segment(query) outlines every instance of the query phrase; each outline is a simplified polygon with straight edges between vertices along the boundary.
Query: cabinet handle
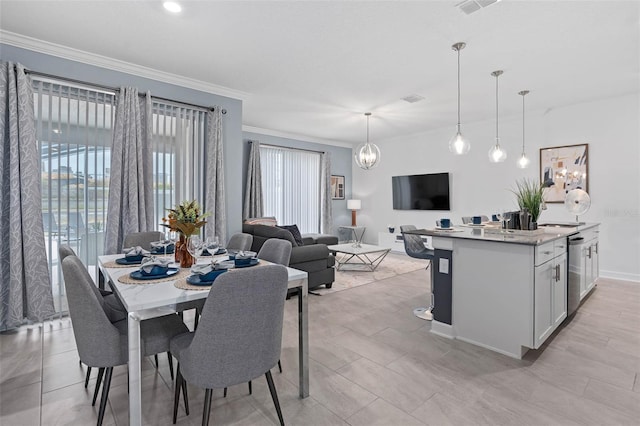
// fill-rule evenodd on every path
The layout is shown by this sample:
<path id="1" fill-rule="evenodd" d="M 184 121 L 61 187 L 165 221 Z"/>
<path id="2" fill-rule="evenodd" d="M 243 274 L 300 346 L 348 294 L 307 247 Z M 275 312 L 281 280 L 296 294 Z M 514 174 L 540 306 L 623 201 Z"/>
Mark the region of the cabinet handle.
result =
<path id="1" fill-rule="evenodd" d="M 589 246 L 588 251 L 588 258 L 591 259 L 592 257 L 592 250 L 593 246 Z"/>
<path id="2" fill-rule="evenodd" d="M 560 280 L 560 266 L 559 264 L 555 266 L 556 271 L 555 278 L 556 282 Z"/>
<path id="3" fill-rule="evenodd" d="M 595 253 L 598 254 L 599 250 L 599 243 L 598 241 L 595 245 Z"/>
<path id="4" fill-rule="evenodd" d="M 543 251 L 542 253 L 546 255 L 553 253 L 552 251 Z"/>

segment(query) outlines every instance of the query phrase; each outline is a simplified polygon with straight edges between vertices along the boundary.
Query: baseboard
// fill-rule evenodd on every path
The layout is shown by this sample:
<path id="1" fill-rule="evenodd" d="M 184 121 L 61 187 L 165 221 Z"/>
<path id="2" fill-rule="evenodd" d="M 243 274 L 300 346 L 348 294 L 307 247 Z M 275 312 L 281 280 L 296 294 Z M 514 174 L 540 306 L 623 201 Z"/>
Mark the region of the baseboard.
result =
<path id="1" fill-rule="evenodd" d="M 455 338 L 455 334 L 454 330 L 452 326 L 435 320 L 432 320 L 431 328 L 431 332 L 439 336 L 451 339 Z"/>
<path id="2" fill-rule="evenodd" d="M 599 270 L 599 276 L 603 278 L 607 278 L 612 279 L 629 281 L 636 282 L 640 283 L 640 274 L 632 274 L 613 271 Z"/>

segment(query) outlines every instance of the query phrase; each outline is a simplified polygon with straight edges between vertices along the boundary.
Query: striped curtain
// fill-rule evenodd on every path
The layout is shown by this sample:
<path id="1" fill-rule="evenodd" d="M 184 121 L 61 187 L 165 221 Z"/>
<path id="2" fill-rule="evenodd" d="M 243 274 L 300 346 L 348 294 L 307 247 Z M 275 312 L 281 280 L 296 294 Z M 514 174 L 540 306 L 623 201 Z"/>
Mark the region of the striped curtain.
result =
<path id="1" fill-rule="evenodd" d="M 262 187 L 264 198 L 264 216 L 275 216 L 279 224 L 284 225 L 296 224 L 302 233 L 319 233 L 321 228 L 321 153 L 262 145 L 260 151 L 262 174 Z"/>

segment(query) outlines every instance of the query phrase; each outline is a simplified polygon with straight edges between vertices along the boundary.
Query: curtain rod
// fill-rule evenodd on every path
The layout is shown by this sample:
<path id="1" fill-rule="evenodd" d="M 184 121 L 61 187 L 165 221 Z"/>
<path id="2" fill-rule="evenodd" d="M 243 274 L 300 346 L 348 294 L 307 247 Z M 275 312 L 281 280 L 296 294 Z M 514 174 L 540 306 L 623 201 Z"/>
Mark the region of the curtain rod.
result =
<path id="1" fill-rule="evenodd" d="M 94 87 L 118 93 L 120 92 L 120 88 L 87 82 L 67 77 L 63 77 L 55 75 L 32 70 L 24 68 L 25 73 L 41 77 L 61 80 L 77 84 Z M 207 107 L 182 101 L 180 101 L 152 95 L 152 99 L 169 102 L 172 102 L 180 104 L 212 111 L 216 109 L 212 107 Z M 226 109 L 222 109 L 221 113 L 226 116 L 227 110 Z"/>
<path id="2" fill-rule="evenodd" d="M 271 144 L 261 144 L 262 146 L 278 148 L 285 149 L 303 151 L 322 154 L 325 154 L 325 151 L 321 151 L 301 148 L 284 146 Z M 248 143 L 252 143 L 255 141 L 249 140 Z"/>

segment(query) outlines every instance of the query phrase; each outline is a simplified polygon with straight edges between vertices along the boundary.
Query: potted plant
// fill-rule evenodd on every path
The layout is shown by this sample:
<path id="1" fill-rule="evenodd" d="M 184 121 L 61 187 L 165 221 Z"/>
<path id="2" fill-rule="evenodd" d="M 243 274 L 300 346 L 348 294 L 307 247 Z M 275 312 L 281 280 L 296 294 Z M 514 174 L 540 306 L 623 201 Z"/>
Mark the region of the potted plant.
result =
<path id="1" fill-rule="evenodd" d="M 521 228 L 524 229 L 533 230 L 537 229 L 537 222 L 544 204 L 543 197 L 544 186 L 540 182 L 524 178 L 516 182 L 517 189 L 512 191 L 516 195 L 518 204 L 521 211 Z"/>

